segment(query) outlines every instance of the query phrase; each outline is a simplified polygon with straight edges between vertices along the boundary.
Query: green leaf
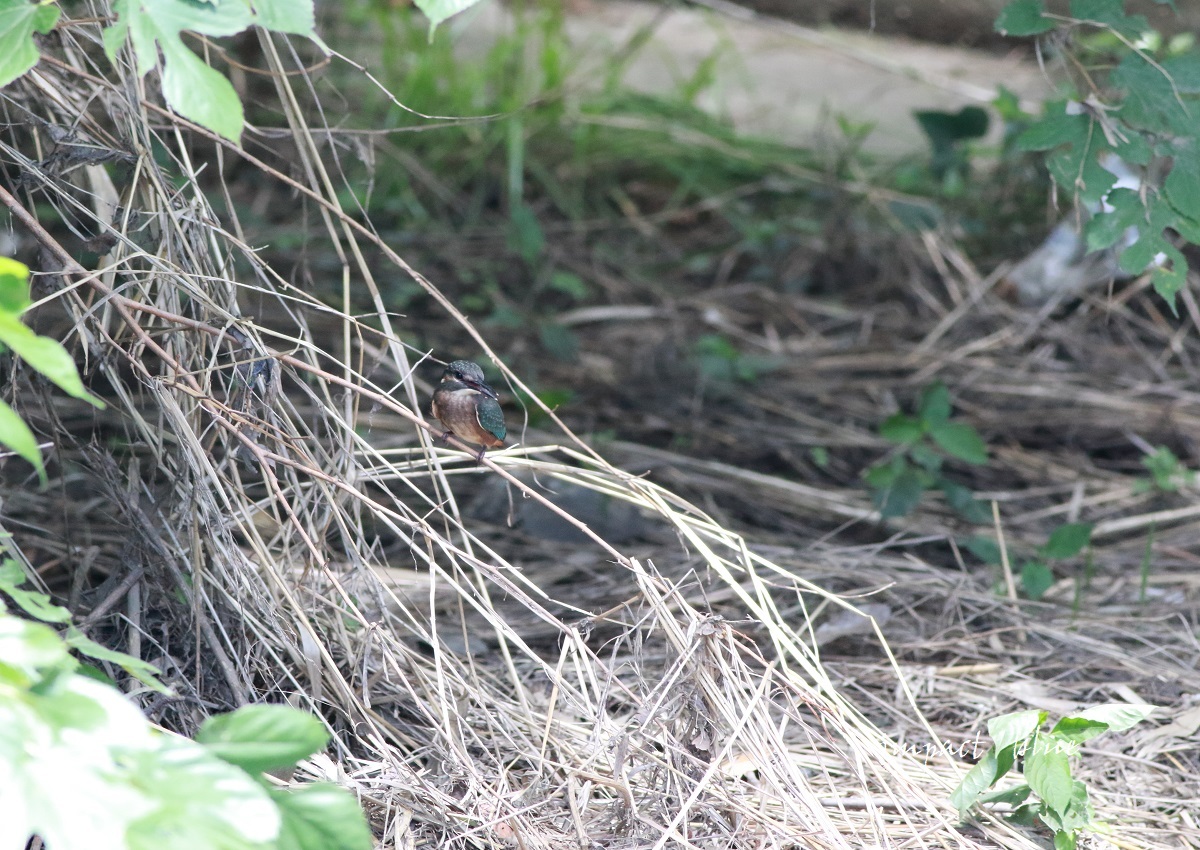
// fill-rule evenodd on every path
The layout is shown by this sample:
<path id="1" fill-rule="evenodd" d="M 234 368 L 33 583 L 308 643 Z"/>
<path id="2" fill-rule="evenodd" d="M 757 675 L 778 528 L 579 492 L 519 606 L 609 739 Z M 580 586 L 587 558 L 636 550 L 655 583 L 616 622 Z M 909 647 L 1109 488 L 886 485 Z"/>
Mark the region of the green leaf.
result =
<path id="1" fill-rule="evenodd" d="M 0 443 L 8 447 L 19 456 L 34 466 L 43 484 L 47 481 L 44 465 L 37 439 L 30 428 L 8 404 L 0 400 Z"/>
<path id="2" fill-rule="evenodd" d="M 1157 706 L 1136 704 L 1119 703 L 1093 706 L 1078 713 L 1077 718 L 1105 723 L 1111 731 L 1124 731 L 1141 722 L 1157 709 Z"/>
<path id="3" fill-rule="evenodd" d="M 1064 144 L 1085 145 L 1088 139 L 1090 122 L 1086 116 L 1081 114 L 1067 114 L 1066 109 L 1066 101 L 1054 101 L 1046 104 L 1043 117 L 1026 129 L 1017 139 L 1018 149 L 1025 151 L 1036 151 L 1051 150 Z"/>
<path id="4" fill-rule="evenodd" d="M 1035 561 L 1030 561 L 1023 564 L 1020 575 L 1022 588 L 1028 598 L 1035 601 L 1041 599 L 1044 594 L 1054 583 L 1054 574 L 1046 564 Z"/>
<path id="5" fill-rule="evenodd" d="M 103 409 L 104 402 L 87 391 L 81 382 L 73 359 L 63 346 L 51 338 L 37 335 L 12 314 L 0 311 L 0 341 L 28 363 L 33 368 L 50 380 L 69 395 L 89 402 Z"/>
<path id="6" fill-rule="evenodd" d="M 12 615 L 0 615 L 0 680 L 13 678 L 11 674 L 6 675 L 5 668 L 11 671 L 21 671 L 27 688 L 39 672 L 48 668 L 70 669 L 76 662 L 69 656 L 61 640 L 53 629 L 43 624 L 25 620 Z"/>
<path id="7" fill-rule="evenodd" d="M 909 446 L 908 452 L 910 459 L 926 473 L 924 483 L 926 487 L 932 486 L 939 475 L 944 462 L 944 457 L 924 441 Z"/>
<path id="8" fill-rule="evenodd" d="M 328 47 L 320 40 L 315 31 L 315 18 L 312 0 L 254 0 L 253 6 L 257 14 L 257 22 L 259 26 L 272 31 L 303 36 L 315 41 L 325 53 L 329 53 Z"/>
<path id="9" fill-rule="evenodd" d="M 587 284 L 580 276 L 571 272 L 556 269 L 551 275 L 549 282 L 549 288 L 569 296 L 577 301 L 588 298 L 589 290 Z"/>
<path id="10" fill-rule="evenodd" d="M 1074 831 L 1059 830 L 1054 833 L 1054 850 L 1076 850 L 1077 842 L 1077 837 Z"/>
<path id="11" fill-rule="evenodd" d="M 1031 736 L 1045 721 L 1047 717 L 1047 712 L 1036 710 L 1028 710 L 999 716 L 988 721 L 988 732 L 998 750 L 1023 742 Z"/>
<path id="12" fill-rule="evenodd" d="M 989 458 L 986 445 L 976 430 L 966 423 L 946 422 L 931 427 L 929 433 L 934 442 L 950 455 L 967 463 L 978 465 L 985 464 Z"/>
<path id="13" fill-rule="evenodd" d="M 982 759 L 972 767 L 950 796 L 950 802 L 959 812 L 960 816 L 964 816 L 985 791 L 992 786 L 997 779 L 997 762 L 996 751 L 994 747 L 989 749 Z"/>
<path id="14" fill-rule="evenodd" d="M 1166 134 L 1189 138 L 1195 135 L 1195 102 L 1181 101 L 1171 81 L 1160 67 L 1156 67 L 1137 54 L 1130 52 L 1119 64 L 1109 77 L 1110 84 L 1124 91 L 1126 95 L 1119 109 L 1110 113 L 1110 117 L 1120 118 L 1136 128 L 1157 134 Z"/>
<path id="15" fill-rule="evenodd" d="M 1194 137 L 1187 148 L 1181 149 L 1175 159 L 1172 167 L 1163 184 L 1163 190 L 1171 204 L 1183 215 L 1194 220 L 1200 220 L 1200 150 L 1197 145 L 1197 141 Z M 1200 110 L 1200 103 L 1196 103 L 1192 108 Z M 1196 133 L 1200 136 L 1200 125 Z"/>
<path id="16" fill-rule="evenodd" d="M 40 56 L 33 40 L 34 32 L 45 34 L 50 32 L 59 19 L 60 9 L 54 4 L 31 3 L 26 0 L 3 0 L 0 4 L 0 87 L 5 86 L 25 73 L 36 64 Z"/>
<path id="17" fill-rule="evenodd" d="M 1082 20 L 1105 25 L 1129 39 L 1135 39 L 1150 28 L 1145 17 L 1140 15 L 1130 16 L 1125 13 L 1124 0 L 1072 0 L 1070 7 L 1072 17 Z"/>
<path id="18" fill-rule="evenodd" d="M 996 540 L 990 537 L 974 536 L 963 541 L 961 545 L 986 564 L 994 566 L 1002 564 L 1002 555 L 1000 547 Z"/>
<path id="19" fill-rule="evenodd" d="M 315 34 L 312 0 L 262 0 L 253 4 L 242 0 L 217 0 L 185 2 L 178 0 L 115 0 L 113 7 L 119 19 L 103 33 L 105 49 L 111 60 L 128 38 L 131 42 L 139 74 L 144 75 L 158 64 L 160 49 L 164 60 L 162 80 L 163 93 L 169 105 L 180 114 L 235 142 L 240 139 L 244 122 L 243 107 L 233 87 L 225 77 L 207 65 L 183 43 L 179 33 L 186 30 L 209 36 L 228 36 L 241 32 L 255 23 L 272 30 L 309 36 L 327 51 Z"/>
<path id="20" fill-rule="evenodd" d="M 1068 523 L 1057 527 L 1051 534 L 1047 542 L 1039 551 L 1043 557 L 1054 559 L 1070 558 L 1080 553 L 1090 542 L 1093 527 L 1093 523 Z"/>
<path id="21" fill-rule="evenodd" d="M 1049 806 L 1061 815 L 1067 812 L 1074 789 L 1065 742 L 1052 736 L 1038 734 L 1030 751 L 1026 754 L 1023 773 L 1026 780 L 1035 793 Z"/>
<path id="22" fill-rule="evenodd" d="M 880 436 L 889 441 L 901 445 L 915 442 L 920 439 L 924 432 L 924 425 L 920 420 L 902 413 L 897 413 L 887 418 L 880 426 L 879 430 Z"/>
<path id="23" fill-rule="evenodd" d="M 1018 37 L 1036 35 L 1055 28 L 1055 22 L 1043 15 L 1043 0 L 1014 0 L 1003 9 L 994 24 L 996 31 L 1007 36 Z"/>
<path id="24" fill-rule="evenodd" d="M 72 625 L 67 631 L 64 639 L 67 646 L 86 656 L 118 665 L 128 674 L 152 689 L 165 695 L 170 695 L 171 691 L 157 679 L 160 672 L 155 666 L 128 654 L 110 649 L 88 638 Z"/>
<path id="25" fill-rule="evenodd" d="M 1164 70 L 1178 91 L 1182 94 L 1200 94 L 1200 51 L 1192 49 L 1185 53 L 1167 58 L 1161 63 Z"/>
<path id="26" fill-rule="evenodd" d="M 216 756 L 253 774 L 291 766 L 321 749 L 328 743 L 329 735 L 319 720 L 300 710 L 278 705 L 252 705 L 207 720 L 196 734 L 195 740 L 203 744 Z"/>
<path id="27" fill-rule="evenodd" d="M 374 844 L 372 835 L 362 811 L 355 799 L 347 790 L 328 784 L 316 784 L 294 789 L 272 789 L 271 794 L 283 818 L 276 846 L 279 850 L 371 850 Z"/>
<path id="28" fill-rule="evenodd" d="M 1168 303 L 1174 314 L 1178 315 L 1175 297 L 1187 284 L 1188 265 L 1185 256 L 1167 242 L 1162 252 L 1167 255 L 1170 261 L 1167 265 L 1156 267 L 1152 270 L 1151 277 L 1155 291 Z"/>
<path id="29" fill-rule="evenodd" d="M 244 123 L 243 106 L 233 86 L 226 78 L 206 64 L 180 41 L 168 39 L 161 42 L 165 62 L 162 78 L 162 90 L 167 103 L 179 114 L 211 130 L 235 143 L 239 143 Z"/>
<path id="30" fill-rule="evenodd" d="M 1103 733 L 1109 729 L 1108 723 L 1098 720 L 1076 717 L 1062 717 L 1051 730 L 1051 734 L 1074 743 L 1083 743 Z"/>
<path id="31" fill-rule="evenodd" d="M 1059 185 L 1073 192 L 1086 203 L 1099 204 L 1116 183 L 1116 175 L 1101 165 L 1099 155 L 1109 148 L 1097 127 L 1097 132 L 1084 143 L 1057 151 L 1047 158 L 1047 169 Z"/>
<path id="32" fill-rule="evenodd" d="M 5 257 L 0 257 L 0 310 L 20 315 L 30 304 L 28 278 L 29 268 L 18 261 Z"/>
<path id="33" fill-rule="evenodd" d="M 435 29 L 443 22 L 454 15 L 467 9 L 476 4 L 479 0 L 414 0 L 415 4 L 430 21 L 430 36 L 431 40 Z"/>
<path id="34" fill-rule="evenodd" d="M 1118 258 L 1118 263 L 1121 269 L 1130 275 L 1140 275 L 1152 264 L 1159 253 L 1167 253 L 1172 246 L 1164 239 L 1161 232 L 1151 229 L 1142 228 L 1138 240 L 1121 252 Z"/>
<path id="35" fill-rule="evenodd" d="M 1098 251 L 1109 247 L 1124 237 L 1129 227 L 1141 224 L 1144 219 L 1144 209 L 1138 193 L 1130 189 L 1116 188 L 1109 193 L 1106 200 L 1113 210 L 1096 214 L 1087 224 L 1085 231 L 1087 245 L 1089 252 Z"/>
<path id="36" fill-rule="evenodd" d="M 948 505 L 964 519 L 971 523 L 980 524 L 989 522 L 991 518 L 991 513 L 988 506 L 975 498 L 973 492 L 968 488 L 960 484 L 943 479 L 939 482 L 939 486 L 945 497 Z"/>
<path id="37" fill-rule="evenodd" d="M 916 470 L 907 467 L 895 476 L 889 487 L 874 491 L 873 502 L 884 519 L 899 517 L 909 514 L 918 504 L 926 488 L 923 478 Z"/>
<path id="38" fill-rule="evenodd" d="M 918 411 L 919 418 L 927 425 L 936 425 L 946 422 L 949 418 L 951 411 L 951 405 L 949 392 L 945 385 L 939 381 L 928 386 L 923 390 Z"/>
<path id="39" fill-rule="evenodd" d="M 29 615 L 44 622 L 57 623 L 70 622 L 71 614 L 66 608 L 53 604 L 46 594 L 24 588 L 27 578 L 20 566 L 15 560 L 7 559 L 0 565 L 0 591 L 8 596 Z"/>
<path id="40" fill-rule="evenodd" d="M 140 791 L 158 804 L 153 811 L 137 820 L 129 827 L 126 838 L 128 850 L 197 850 L 203 848 L 226 850 L 266 850 L 279 835 L 281 818 L 277 808 L 266 789 L 243 771 L 215 757 L 204 748 L 186 739 L 166 741 L 159 749 L 128 753 L 124 758 L 127 774 Z"/>
<path id="41" fill-rule="evenodd" d="M 1011 788 L 996 790 L 981 797 L 980 802 L 984 804 L 1003 803 L 1015 808 L 1020 806 L 1031 796 L 1032 790 L 1026 783 Z"/>

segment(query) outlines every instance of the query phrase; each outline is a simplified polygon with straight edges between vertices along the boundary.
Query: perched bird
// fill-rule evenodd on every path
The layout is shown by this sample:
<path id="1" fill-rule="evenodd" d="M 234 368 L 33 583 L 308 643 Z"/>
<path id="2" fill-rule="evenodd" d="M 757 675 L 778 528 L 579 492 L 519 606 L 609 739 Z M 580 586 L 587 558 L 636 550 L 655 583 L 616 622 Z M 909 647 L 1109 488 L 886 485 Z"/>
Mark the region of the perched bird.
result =
<path id="1" fill-rule="evenodd" d="M 442 435 L 443 441 L 452 433 L 465 441 L 482 446 L 477 456 L 481 461 L 488 447 L 503 447 L 506 429 L 498 395 L 486 382 L 481 367 L 472 361 L 456 360 L 447 366 L 433 395 L 432 412 L 448 430 Z"/>

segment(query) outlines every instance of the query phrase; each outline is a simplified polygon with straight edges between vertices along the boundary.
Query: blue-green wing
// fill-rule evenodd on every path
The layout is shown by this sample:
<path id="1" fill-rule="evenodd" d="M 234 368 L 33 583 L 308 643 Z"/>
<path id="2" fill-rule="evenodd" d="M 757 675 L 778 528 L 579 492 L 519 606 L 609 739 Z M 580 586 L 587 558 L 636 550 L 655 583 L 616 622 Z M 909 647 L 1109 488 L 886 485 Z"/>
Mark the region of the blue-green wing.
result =
<path id="1" fill-rule="evenodd" d="M 494 435 L 499 440 L 504 440 L 507 434 L 502 408 L 497 401 L 486 396 L 482 396 L 477 399 L 476 408 L 479 422 L 482 428 Z"/>

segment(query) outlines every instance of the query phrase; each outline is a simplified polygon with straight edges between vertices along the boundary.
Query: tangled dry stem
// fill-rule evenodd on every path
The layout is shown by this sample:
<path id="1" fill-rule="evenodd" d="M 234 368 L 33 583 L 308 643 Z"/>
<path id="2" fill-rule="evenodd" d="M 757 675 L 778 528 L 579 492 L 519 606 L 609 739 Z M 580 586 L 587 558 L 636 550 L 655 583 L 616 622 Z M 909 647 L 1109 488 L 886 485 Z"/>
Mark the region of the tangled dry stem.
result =
<path id="1" fill-rule="evenodd" d="M 257 701 L 288 701 L 323 716 L 335 738 L 331 753 L 303 764 L 303 777 L 332 779 L 357 790 L 388 846 L 773 847 L 1035 846 L 997 821 L 961 828 L 946 799 L 965 766 L 942 745 L 949 729 L 975 728 L 1024 678 L 989 679 L 997 658 L 953 628 L 920 640 L 943 643 L 959 662 L 924 669 L 899 662 L 873 622 L 822 580 L 852 570 L 902 610 L 921 597 L 953 598 L 956 615 L 1050 642 L 1066 640 L 1061 621 L 1028 619 L 1018 608 L 896 549 L 754 547 L 687 500 L 606 460 L 557 420 L 547 439 L 483 459 L 434 445 L 406 324 L 389 311 L 376 276 L 401 272 L 420 285 L 517 388 L 526 389 L 456 306 L 342 204 L 335 148 L 309 126 L 303 65 L 282 40 L 259 36 L 295 152 L 291 175 L 166 111 L 128 62 L 107 66 L 94 24 L 62 26 L 46 60 L 3 94 L 7 125 L 0 152 L 22 183 L 0 199 L 41 251 L 38 322 L 73 339 L 92 386 L 111 402 L 101 413 L 62 400 L 20 373 L 9 394 L 55 445 L 49 490 L 8 486 L 4 511 L 10 551 L 63 593 L 97 638 L 156 663 L 178 696 L 165 701 L 130 688 L 158 721 L 186 732 L 212 712 Z M 339 259 L 345 299 L 338 308 L 323 303 L 261 260 L 225 179 L 235 165 L 291 192 L 315 210 Z M 863 521 L 872 512 L 860 493 L 829 490 L 632 445 L 612 446 L 628 468 L 668 465 L 688 486 L 749 492 L 784 511 Z M 572 525 L 586 541 L 519 562 L 461 507 L 464 479 L 503 478 L 515 499 L 536 501 Z M 612 544 L 546 494 L 566 484 L 633 505 L 667 543 L 641 550 Z M 879 656 L 862 663 L 823 660 L 815 622 L 832 607 L 864 620 Z M 917 375 L 948 364 L 943 341 L 988 288 L 977 280 L 969 294 L 912 352 L 906 368 Z M 604 581 L 611 604 L 597 605 L 580 587 L 550 587 L 554 561 L 568 560 Z M 975 361 L 977 392 L 1063 396 L 1065 389 L 988 378 Z M 1069 640 L 1089 652 L 1113 651 L 1112 624 L 1079 627 Z M 67 245 L 73 232 L 102 244 L 95 268 L 84 268 Z M 1127 817 L 1157 836 L 1165 825 L 1132 811 Z M 1131 417 L 1144 413 L 1135 400 L 1104 399 Z M 367 317 L 353 305 L 364 289 L 374 309 Z M 960 365 L 974 352 L 960 346 L 951 359 Z M 209 199 L 224 195 L 225 215 Z"/>

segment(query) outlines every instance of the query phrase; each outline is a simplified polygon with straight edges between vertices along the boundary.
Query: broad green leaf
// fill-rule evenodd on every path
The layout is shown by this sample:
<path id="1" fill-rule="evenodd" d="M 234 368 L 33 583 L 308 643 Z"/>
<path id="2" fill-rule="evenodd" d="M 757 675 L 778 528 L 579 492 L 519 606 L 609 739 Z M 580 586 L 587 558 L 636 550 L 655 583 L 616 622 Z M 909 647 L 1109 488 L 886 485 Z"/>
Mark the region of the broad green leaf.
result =
<path id="1" fill-rule="evenodd" d="M 1078 780 L 1071 780 L 1071 794 L 1066 807 L 1059 809 L 1043 804 L 1038 814 L 1044 824 L 1057 832 L 1076 834 L 1081 830 L 1091 827 L 1095 818 L 1095 813 L 1088 796 L 1086 785 Z"/>
<path id="2" fill-rule="evenodd" d="M 979 801 L 984 804 L 1004 803 L 1015 808 L 1020 806 L 1031 796 L 1032 790 L 1026 783 L 1007 789 L 997 790 L 982 796 Z"/>
<path id="3" fill-rule="evenodd" d="M 1152 280 L 1155 290 L 1170 306 L 1174 314 L 1178 315 L 1175 297 L 1187 284 L 1188 264 L 1184 255 L 1168 243 L 1162 252 L 1170 259 L 1168 264 L 1154 268 L 1151 275 Z"/>
<path id="4" fill-rule="evenodd" d="M 228 714 L 211 718 L 204 723 L 196 735 L 196 741 L 203 744 L 216 756 L 253 774 L 291 766 L 321 749 L 328 743 L 329 736 L 323 725 L 314 717 L 297 709 L 276 705 L 251 705 Z"/>
<path id="5" fill-rule="evenodd" d="M 1035 601 L 1039 600 L 1054 583 L 1053 573 L 1048 566 L 1043 563 L 1035 561 L 1030 561 L 1023 564 L 1020 575 L 1022 588 L 1028 598 Z"/>
<path id="6" fill-rule="evenodd" d="M 88 638 L 75 627 L 71 625 L 63 638 L 67 646 L 86 656 L 115 664 L 148 687 L 165 695 L 170 695 L 172 691 L 158 680 L 160 672 L 154 665 L 122 652 L 110 649 Z"/>
<path id="7" fill-rule="evenodd" d="M 1016 37 L 1035 35 L 1051 30 L 1055 27 L 1055 22 L 1043 15 L 1043 0 L 1012 0 L 1001 12 L 994 24 L 996 31 L 1004 35 Z"/>
<path id="8" fill-rule="evenodd" d="M 887 463 L 881 463 L 871 467 L 864 473 L 863 477 L 866 483 L 873 488 L 881 490 L 891 487 L 899 476 L 910 467 L 903 456 L 895 456 Z"/>
<path id="9" fill-rule="evenodd" d="M 1172 247 L 1163 237 L 1161 232 L 1148 228 L 1142 230 L 1138 240 L 1121 252 L 1118 258 L 1118 263 L 1121 269 L 1131 275 L 1141 275 L 1153 262 L 1159 253 L 1168 253 L 1168 249 Z"/>
<path id="10" fill-rule="evenodd" d="M 1090 707 L 1078 713 L 1075 717 L 1105 723 L 1111 731 L 1124 731 L 1146 719 L 1158 707 L 1150 705 L 1119 703 L 1117 704 L 1106 704 Z"/>
<path id="11" fill-rule="evenodd" d="M 1077 835 L 1072 831 L 1060 830 L 1055 832 L 1054 837 L 1054 850 L 1076 850 L 1077 844 Z"/>
<path id="12" fill-rule="evenodd" d="M 1100 164 L 1099 155 L 1109 148 L 1099 130 L 1083 144 L 1078 144 L 1056 151 L 1047 158 L 1046 165 L 1056 183 L 1074 193 L 1085 202 L 1097 204 L 1106 196 L 1116 183 L 1117 176 Z"/>
<path id="13" fill-rule="evenodd" d="M 915 442 L 920 439 L 924 432 L 924 425 L 920 420 L 902 413 L 897 413 L 887 418 L 880 426 L 879 430 L 880 436 L 889 441 L 901 445 Z"/>
<path id="14" fill-rule="evenodd" d="M 51 338 L 37 335 L 12 314 L 0 312 L 0 341 L 28 363 L 33 368 L 50 380 L 69 395 L 89 402 L 103 409 L 104 402 L 87 391 L 80 378 L 73 359 L 63 346 Z"/>
<path id="15" fill-rule="evenodd" d="M 1076 716 L 1061 718 L 1051 730 L 1051 734 L 1074 743 L 1082 743 L 1106 732 L 1109 728 L 1108 723 L 1095 719 L 1089 719 Z"/>
<path id="16" fill-rule="evenodd" d="M 0 664 L 20 671 L 30 679 L 35 678 L 39 670 L 50 667 L 71 666 L 73 662 L 55 631 L 44 624 L 28 621 L 9 614 L 0 614 Z"/>
<path id="17" fill-rule="evenodd" d="M 988 732 L 998 750 L 1023 742 L 1031 736 L 1045 721 L 1047 717 L 1047 712 L 1036 710 L 1028 710 L 999 716 L 988 721 Z"/>
<path id="18" fill-rule="evenodd" d="M 979 524 L 990 522 L 991 514 L 988 506 L 975 498 L 973 492 L 968 488 L 958 483 L 943 479 L 939 485 L 948 505 L 968 522 Z"/>
<path id="19" fill-rule="evenodd" d="M 242 0 L 211 0 L 207 2 L 182 2 L 178 0 L 115 0 L 113 8 L 118 17 L 116 23 L 105 29 L 103 37 L 106 52 L 112 60 L 129 37 L 135 55 L 139 74 L 144 75 L 158 64 L 160 49 L 164 60 L 163 93 L 170 106 L 182 115 L 235 142 L 240 139 L 244 121 L 242 105 L 228 79 L 206 64 L 182 42 L 180 32 L 190 31 L 209 36 L 227 36 L 236 34 L 257 23 L 268 29 L 307 36 L 328 53 L 328 49 L 315 35 L 312 0 L 262 0 L 253 4 Z"/>
<path id="20" fill-rule="evenodd" d="M 281 816 L 266 789 L 244 771 L 215 757 L 205 748 L 185 739 L 167 741 L 159 750 L 131 753 L 126 758 L 130 779 L 139 790 L 158 804 L 156 809 L 130 826 L 127 839 L 128 850 L 195 850 L 200 847 L 227 850 L 264 850 L 279 834 Z"/>
<path id="21" fill-rule="evenodd" d="M 1130 189 L 1116 188 L 1109 193 L 1106 200 L 1112 207 L 1111 211 L 1099 213 L 1088 222 L 1085 231 L 1088 251 L 1097 251 L 1108 248 L 1124 237 L 1128 227 L 1141 224 L 1144 219 L 1144 209 L 1138 193 Z"/>
<path id="22" fill-rule="evenodd" d="M 43 484 L 47 479 L 40 450 L 35 436 L 29 427 L 8 404 L 0 400 L 0 442 L 35 467 Z"/>
<path id="23" fill-rule="evenodd" d="M 1039 550 L 1044 557 L 1054 559 L 1060 559 L 1072 557 L 1080 553 L 1090 542 L 1091 534 L 1094 527 L 1092 523 L 1068 523 L 1057 527 L 1051 534 L 1046 544 Z"/>
<path id="24" fill-rule="evenodd" d="M 0 0 L 0 87 L 5 86 L 22 75 L 35 65 L 40 57 L 33 40 L 34 32 L 45 34 L 51 31 L 59 19 L 60 9 L 56 4 L 31 3 L 26 0 Z"/>
<path id="25" fill-rule="evenodd" d="M 918 417 L 930 426 L 946 422 L 949 418 L 951 411 L 951 405 L 949 392 L 945 385 L 939 381 L 928 386 L 923 390 L 919 406 Z"/>
<path id="26" fill-rule="evenodd" d="M 1177 211 L 1186 217 L 1195 220 L 1200 220 L 1200 139 L 1194 137 L 1188 147 L 1181 150 L 1163 184 L 1163 189 L 1168 199 Z M 1193 108 L 1200 112 L 1200 102 L 1196 102 Z M 1198 121 L 1197 136 L 1200 136 L 1200 121 Z"/>
<path id="27" fill-rule="evenodd" d="M 994 747 L 989 749 L 982 759 L 970 769 L 963 779 L 951 794 L 950 802 L 959 812 L 960 816 L 964 816 L 985 791 L 993 785 L 997 779 L 997 762 L 996 751 Z"/>
<path id="28" fill-rule="evenodd" d="M 589 291 L 587 284 L 579 275 L 563 270 L 555 270 L 551 275 L 548 285 L 552 289 L 567 295 L 575 300 L 583 300 L 587 298 Z"/>
<path id="29" fill-rule="evenodd" d="M 24 572 L 15 560 L 7 559 L 0 566 L 0 591 L 8 596 L 29 615 L 44 622 L 61 623 L 70 622 L 71 614 L 67 609 L 52 603 L 46 594 L 22 587 L 28 580 Z"/>
<path id="30" fill-rule="evenodd" d="M 952 456 L 968 463 L 978 465 L 985 464 L 989 458 L 987 448 L 982 438 L 974 428 L 964 423 L 944 422 L 930 428 L 929 435 L 938 446 Z"/>
<path id="31" fill-rule="evenodd" d="M 1182 94 L 1200 94 L 1200 50 L 1192 49 L 1185 53 L 1168 58 L 1162 62 L 1162 67 L 1178 91 Z"/>
<path id="32" fill-rule="evenodd" d="M 280 850 L 371 850 L 374 844 L 373 837 L 363 813 L 353 795 L 346 790 L 330 784 L 316 784 L 294 789 L 273 789 L 270 793 L 282 816 L 281 828 L 276 847 Z"/>
<path id="33" fill-rule="evenodd" d="M 923 484 L 927 487 L 933 486 L 940 473 L 944 460 L 943 456 L 925 442 L 920 442 L 910 445 L 908 452 L 912 461 L 924 471 Z"/>
<path id="34" fill-rule="evenodd" d="M 1023 774 L 1033 791 L 1049 806 L 1062 816 L 1067 810 L 1074 792 L 1066 743 L 1052 736 L 1038 735 L 1034 741 L 1033 747 L 1026 753 Z"/>
<path id="35" fill-rule="evenodd" d="M 873 494 L 873 502 L 884 519 L 904 516 L 910 513 L 918 504 L 926 488 L 923 478 L 915 469 L 907 468 L 895 476 L 890 486 L 882 490 L 876 490 Z"/>
<path id="36" fill-rule="evenodd" d="M 454 15 L 467 9 L 476 4 L 479 0 L 414 0 L 415 4 L 430 21 L 430 38 L 441 23 Z"/>
<path id="37" fill-rule="evenodd" d="M 1110 117 L 1120 118 L 1136 128 L 1157 134 L 1169 134 L 1187 138 L 1194 137 L 1196 132 L 1196 103 L 1181 100 L 1176 89 L 1162 68 L 1152 65 L 1136 53 L 1129 53 L 1119 64 L 1109 77 L 1110 84 L 1124 91 L 1125 96 L 1118 110 L 1110 113 Z"/>
<path id="38" fill-rule="evenodd" d="M 257 13 L 257 23 L 264 28 L 275 32 L 286 33 L 307 37 L 318 44 L 324 52 L 328 53 L 329 49 L 319 38 L 315 31 L 315 18 L 312 0 L 254 0 L 254 8 Z"/>
<path id="39" fill-rule="evenodd" d="M 15 260 L 5 257 L 0 257 L 0 310 L 16 314 L 21 313 L 30 305 L 28 277 L 29 271 L 27 266 Z"/>
<path id="40" fill-rule="evenodd" d="M 1124 0 L 1072 0 L 1070 7 L 1072 16 L 1078 19 L 1106 25 L 1127 38 L 1136 38 L 1149 29 L 1148 20 L 1142 15 L 1125 15 Z"/>
<path id="41" fill-rule="evenodd" d="M 1086 116 L 1081 114 L 1067 114 L 1066 109 L 1066 101 L 1054 101 L 1046 104 L 1043 116 L 1035 123 L 1022 132 L 1017 141 L 1018 148 L 1024 151 L 1035 151 L 1050 150 L 1064 144 L 1085 145 L 1089 135 L 1090 122 Z"/>
<path id="42" fill-rule="evenodd" d="M 218 72 L 207 65 L 180 41 L 168 40 L 161 44 L 165 61 L 162 82 L 164 96 L 171 107 L 181 115 L 205 127 L 234 142 L 239 142 L 244 123 L 243 106 L 231 83 Z"/>
<path id="43" fill-rule="evenodd" d="M 1002 553 L 999 545 L 995 538 L 975 536 L 959 543 L 965 548 L 986 564 L 995 566 L 1002 564 Z"/>

